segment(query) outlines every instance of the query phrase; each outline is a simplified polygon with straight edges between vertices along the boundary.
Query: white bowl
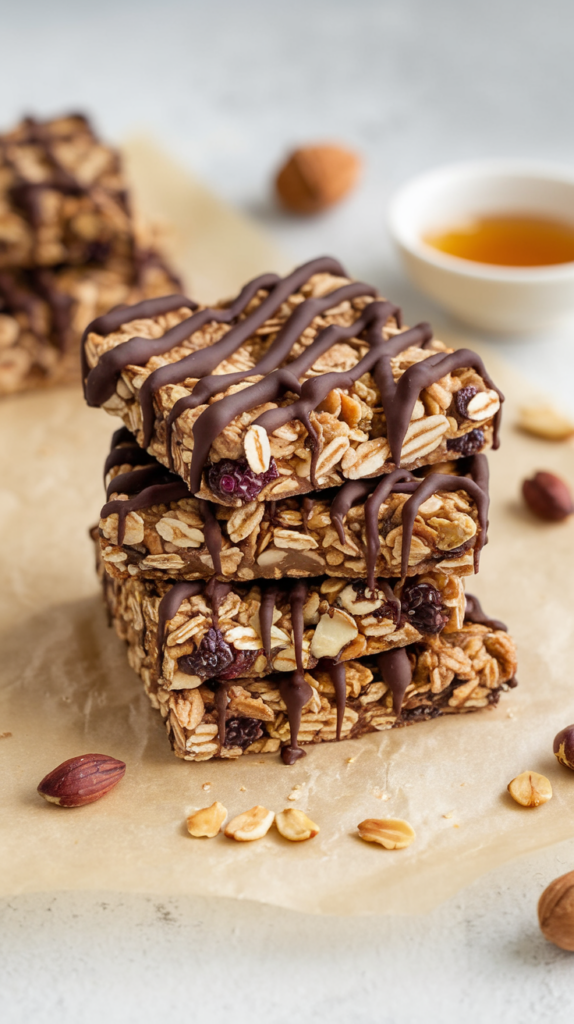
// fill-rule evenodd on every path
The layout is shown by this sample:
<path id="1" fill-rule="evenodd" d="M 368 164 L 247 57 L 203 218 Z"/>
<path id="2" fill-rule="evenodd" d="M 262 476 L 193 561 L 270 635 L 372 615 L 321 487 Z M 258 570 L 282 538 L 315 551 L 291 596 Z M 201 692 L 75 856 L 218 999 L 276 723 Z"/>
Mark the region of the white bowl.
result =
<path id="1" fill-rule="evenodd" d="M 553 327 L 574 316 L 574 262 L 538 267 L 509 267 L 480 263 L 445 254 L 422 240 L 427 233 L 444 230 L 471 217 L 493 214 L 516 214 L 545 215 L 574 223 L 574 171 L 532 161 L 489 160 L 449 165 L 421 175 L 404 185 L 392 200 L 389 213 L 390 230 L 411 280 L 421 291 L 462 320 L 474 326 L 497 332 L 532 332 Z"/>

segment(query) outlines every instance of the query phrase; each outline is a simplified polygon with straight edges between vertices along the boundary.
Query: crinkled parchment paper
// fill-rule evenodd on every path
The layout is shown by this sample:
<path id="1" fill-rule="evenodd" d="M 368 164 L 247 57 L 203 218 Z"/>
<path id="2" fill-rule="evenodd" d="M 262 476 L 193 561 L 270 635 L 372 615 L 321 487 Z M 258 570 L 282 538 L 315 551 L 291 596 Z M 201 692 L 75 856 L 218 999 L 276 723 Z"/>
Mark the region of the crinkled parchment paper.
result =
<path id="1" fill-rule="evenodd" d="M 313 747 L 306 758 L 288 769 L 276 757 L 196 764 L 178 761 L 170 751 L 161 719 L 149 706 L 138 679 L 127 665 L 123 646 L 107 625 L 95 578 L 87 531 L 102 504 L 102 463 L 115 422 L 100 411 L 85 408 L 79 392 L 68 390 L 18 397 L 0 403 L 1 454 L 0 503 L 2 548 L 0 733 L 12 733 L 0 740 L 0 894 L 37 890 L 78 889 L 217 894 L 318 913 L 347 914 L 426 911 L 496 864 L 571 836 L 574 830 L 574 775 L 556 764 L 551 740 L 558 729 L 574 720 L 574 521 L 550 526 L 533 520 L 519 502 L 519 480 L 537 468 L 555 469 L 574 482 L 574 448 L 528 439 L 513 428 L 516 401 L 525 398 L 525 387 L 505 365 L 489 357 L 490 370 L 508 395 L 502 450 L 492 455 L 492 525 L 479 579 L 471 585 L 492 615 L 507 621 L 520 647 L 519 688 L 503 697 L 497 709 L 418 725 L 349 742 Z M 133 172 L 145 210 L 178 220 L 172 246 L 198 297 L 230 293 L 249 276 L 265 269 L 285 270 L 285 259 L 240 218 L 223 207 L 155 152 L 141 144 L 131 147 Z M 185 832 L 186 814 L 218 798 L 233 815 L 259 802 L 277 811 L 287 806 L 303 807 L 322 828 L 316 840 L 289 845 L 273 829 L 263 841 L 241 845 L 223 838 L 193 841 Z M 34 791 L 43 774 L 68 757 L 88 752 L 106 752 L 127 762 L 126 779 L 101 802 L 71 811 L 48 805 Z M 369 816 L 405 816 L 416 829 L 417 841 L 406 851 L 390 852 L 357 839 L 356 823 Z M 512 803 L 505 789 L 509 779 L 527 768 L 547 773 L 555 789 L 552 802 L 528 812 Z M 287 800 L 296 785 L 299 799 Z"/>

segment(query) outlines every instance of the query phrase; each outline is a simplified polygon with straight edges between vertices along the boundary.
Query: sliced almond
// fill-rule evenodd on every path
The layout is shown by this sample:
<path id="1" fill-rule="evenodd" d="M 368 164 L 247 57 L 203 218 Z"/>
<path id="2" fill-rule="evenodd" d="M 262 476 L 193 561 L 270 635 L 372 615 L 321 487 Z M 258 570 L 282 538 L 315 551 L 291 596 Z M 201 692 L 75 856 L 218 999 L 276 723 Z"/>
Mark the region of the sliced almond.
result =
<path id="1" fill-rule="evenodd" d="M 522 407 L 519 412 L 519 425 L 521 429 L 536 436 L 551 440 L 564 440 L 574 435 L 574 423 L 551 406 L 542 404 L 533 405 Z"/>
<path id="2" fill-rule="evenodd" d="M 469 400 L 465 417 L 473 421 L 480 422 L 490 418 L 496 414 L 500 407 L 500 399 L 497 393 L 490 389 L 486 391 L 480 391 Z"/>
<path id="3" fill-rule="evenodd" d="M 188 831 L 191 836 L 199 838 L 204 837 L 211 838 L 218 835 L 227 816 L 227 809 L 220 802 L 216 801 L 211 806 L 200 809 L 188 817 L 186 822 Z"/>
<path id="4" fill-rule="evenodd" d="M 366 841 L 378 843 L 387 849 L 400 849 L 405 848 L 413 842 L 416 836 L 412 827 L 407 821 L 400 819 L 366 819 L 357 826 L 361 838 Z"/>
<path id="5" fill-rule="evenodd" d="M 331 609 L 331 614 L 326 613 L 321 616 L 315 630 L 311 644 L 311 652 L 316 658 L 327 657 L 334 658 L 350 643 L 357 637 L 359 631 L 353 618 L 342 609 Z"/>
<path id="6" fill-rule="evenodd" d="M 253 472 L 259 474 L 266 472 L 269 468 L 271 453 L 269 438 L 265 429 L 261 426 L 252 423 L 246 432 L 244 440 L 244 449 L 246 458 L 249 465 Z"/>
<path id="7" fill-rule="evenodd" d="M 298 842 L 305 841 L 316 836 L 320 831 L 319 826 L 314 823 L 304 812 L 296 808 L 288 808 L 277 814 L 275 821 L 277 829 L 283 837 L 293 842 Z"/>
<path id="8" fill-rule="evenodd" d="M 550 800 L 553 794 L 550 781 L 544 776 L 538 773 L 529 771 L 525 771 L 511 781 L 507 787 L 510 794 L 515 801 L 522 806 L 527 807 L 536 807 Z"/>
<path id="9" fill-rule="evenodd" d="M 275 818 L 274 813 L 262 806 L 257 805 L 249 810 L 237 816 L 229 822 L 225 830 L 225 835 L 229 838 L 242 842 L 257 840 L 265 836 L 269 830 Z"/>

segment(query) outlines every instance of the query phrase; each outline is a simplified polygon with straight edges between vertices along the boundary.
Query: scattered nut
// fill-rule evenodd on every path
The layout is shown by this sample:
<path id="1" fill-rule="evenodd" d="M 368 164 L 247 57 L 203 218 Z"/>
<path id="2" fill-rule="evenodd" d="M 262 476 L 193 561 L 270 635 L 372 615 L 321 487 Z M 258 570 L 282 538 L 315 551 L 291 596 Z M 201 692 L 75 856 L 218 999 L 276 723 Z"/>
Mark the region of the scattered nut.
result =
<path id="1" fill-rule="evenodd" d="M 204 837 L 212 838 L 218 835 L 227 816 L 227 810 L 220 802 L 216 801 L 210 807 L 202 808 L 195 812 L 187 818 L 187 828 L 190 835 L 197 838 Z"/>
<path id="2" fill-rule="evenodd" d="M 540 929 L 548 941 L 565 950 L 574 951 L 574 871 L 570 871 L 554 880 L 543 892 L 538 904 L 538 914 Z"/>
<path id="3" fill-rule="evenodd" d="M 277 814 L 275 821 L 278 830 L 282 836 L 290 841 L 297 842 L 305 841 L 316 836 L 320 831 L 319 826 L 314 823 L 304 812 L 299 809 L 293 808 L 288 808 Z"/>
<path id="4" fill-rule="evenodd" d="M 540 518 L 551 521 L 560 521 L 565 519 L 574 512 L 574 505 L 571 493 L 566 483 L 558 477 L 551 473 L 543 471 L 538 473 L 530 480 L 524 480 L 522 487 L 523 497 L 532 512 Z"/>
<path id="5" fill-rule="evenodd" d="M 330 145 L 305 146 L 293 152 L 278 173 L 276 180 L 276 188 L 283 205 L 291 211 L 302 214 L 311 214 L 319 212 L 341 200 L 354 186 L 359 174 L 361 163 L 356 154 L 342 147 Z"/>
<path id="6" fill-rule="evenodd" d="M 570 725 L 558 733 L 554 740 L 553 747 L 553 751 L 559 762 L 568 768 L 574 770 L 574 725 Z"/>
<path id="7" fill-rule="evenodd" d="M 546 802 L 552 798 L 552 788 L 549 780 L 544 776 L 538 773 L 529 771 L 525 771 L 511 781 L 507 787 L 510 794 L 517 803 L 525 807 L 536 807 Z"/>
<path id="8" fill-rule="evenodd" d="M 532 405 L 519 409 L 519 426 L 527 432 L 539 437 L 550 440 L 564 440 L 574 435 L 574 423 L 550 406 L 546 405 Z"/>
<path id="9" fill-rule="evenodd" d="M 79 807 L 98 800 L 111 790 L 124 776 L 126 769 L 125 763 L 106 755 L 98 754 L 87 754 L 66 760 L 47 775 L 39 784 L 38 791 L 47 801 L 65 807 Z"/>
<path id="10" fill-rule="evenodd" d="M 401 849 L 410 845 L 414 840 L 416 835 L 411 825 L 403 819 L 367 819 L 358 825 L 359 836 L 365 841 L 378 843 L 387 849 Z"/>
<path id="11" fill-rule="evenodd" d="M 228 824 L 225 830 L 225 835 L 237 841 L 251 841 L 259 839 L 266 835 L 273 822 L 275 817 L 274 813 L 257 804 L 256 806 L 232 819 Z"/>

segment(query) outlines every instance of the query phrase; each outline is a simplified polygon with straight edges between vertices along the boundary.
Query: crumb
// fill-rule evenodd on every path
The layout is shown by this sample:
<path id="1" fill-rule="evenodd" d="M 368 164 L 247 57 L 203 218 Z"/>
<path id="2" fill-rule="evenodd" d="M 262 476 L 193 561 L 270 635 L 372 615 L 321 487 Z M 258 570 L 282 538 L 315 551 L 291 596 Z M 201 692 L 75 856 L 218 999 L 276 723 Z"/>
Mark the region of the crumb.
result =
<path id="1" fill-rule="evenodd" d="M 209 791 L 211 788 L 211 783 L 209 782 L 207 782 L 202 785 L 202 789 L 205 791 Z"/>
<path id="2" fill-rule="evenodd" d="M 515 717 L 513 712 L 509 710 L 507 713 L 506 717 L 510 719 L 511 719 Z"/>
<path id="3" fill-rule="evenodd" d="M 245 786 L 241 786 L 239 791 L 242 792 L 246 792 L 246 788 Z"/>
<path id="4" fill-rule="evenodd" d="M 356 758 L 352 757 L 348 757 L 346 760 L 346 764 L 349 764 L 354 762 Z"/>
<path id="5" fill-rule="evenodd" d="M 0 733 L 0 739 L 4 739 L 12 737 L 12 733 L 8 731 L 7 731 Z"/>
<path id="6" fill-rule="evenodd" d="M 302 786 L 296 785 L 288 796 L 287 799 L 291 801 L 294 801 L 300 798 L 301 794 L 300 790 Z"/>
<path id="7" fill-rule="evenodd" d="M 448 819 L 452 818 L 453 816 L 453 812 L 451 811 L 442 815 L 443 818 Z"/>
<path id="8" fill-rule="evenodd" d="M 459 825 L 457 824 L 455 824 L 454 823 L 453 828 L 459 828 Z"/>

